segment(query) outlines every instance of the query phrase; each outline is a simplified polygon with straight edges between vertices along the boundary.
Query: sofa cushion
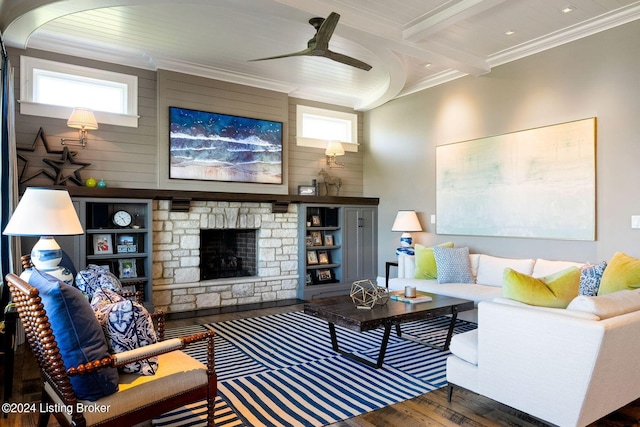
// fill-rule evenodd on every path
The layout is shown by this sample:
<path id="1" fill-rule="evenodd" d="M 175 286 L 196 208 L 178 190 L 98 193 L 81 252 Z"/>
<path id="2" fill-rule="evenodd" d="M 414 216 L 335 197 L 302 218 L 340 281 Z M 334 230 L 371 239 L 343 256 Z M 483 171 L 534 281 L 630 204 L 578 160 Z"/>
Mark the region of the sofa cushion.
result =
<path id="1" fill-rule="evenodd" d="M 533 269 L 532 276 L 537 277 L 542 277 L 547 276 L 553 274 L 570 267 L 575 267 L 580 268 L 585 264 L 583 263 L 567 261 L 549 260 L 537 258 L 535 262 Z"/>
<path id="2" fill-rule="evenodd" d="M 571 310 L 576 310 L 594 314 L 604 319 L 620 315 L 634 311 L 640 310 L 640 291 L 636 290 L 623 290 L 616 292 L 599 296 L 579 296 L 573 299 L 567 308 Z"/>
<path id="3" fill-rule="evenodd" d="M 598 292 L 598 295 L 603 295 L 625 289 L 634 289 L 640 287 L 640 259 L 634 258 L 622 252 L 618 252 L 613 255 L 604 271 Z"/>
<path id="4" fill-rule="evenodd" d="M 41 273 L 33 268 L 28 282 L 34 287 L 38 289 L 52 329 L 56 339 L 62 359 L 66 368 L 76 367 L 81 364 L 109 357 L 108 347 L 101 327 L 97 320 L 91 307 L 82 292 L 72 286 L 62 283 L 52 276 Z M 74 393 L 80 399 L 94 401 L 110 394 L 115 393 L 118 389 L 118 371 L 114 368 L 105 368 L 96 372 L 70 377 Z"/>
<path id="5" fill-rule="evenodd" d="M 472 274 L 468 247 L 456 248 L 433 247 L 433 251 L 436 263 L 439 283 L 474 283 L 474 278 Z"/>
<path id="6" fill-rule="evenodd" d="M 580 270 L 576 267 L 569 268 L 548 276 L 540 278 L 535 278 L 529 275 L 520 273 L 510 268 L 505 268 L 502 290 L 502 296 L 532 305 L 539 306 L 561 308 L 566 308 L 568 305 L 578 294 L 580 279 Z"/>
<path id="7" fill-rule="evenodd" d="M 478 329 L 476 329 L 466 332 L 454 335 L 450 343 L 449 349 L 452 354 L 465 361 L 474 365 L 478 365 Z"/>
<path id="8" fill-rule="evenodd" d="M 479 258 L 478 267 L 478 271 L 475 283 L 492 286 L 502 286 L 503 276 L 505 268 L 510 268 L 518 272 L 529 275 L 532 274 L 534 259 L 518 259 L 504 258 L 481 254 Z"/>
<path id="9" fill-rule="evenodd" d="M 416 266 L 414 278 L 419 279 L 437 279 L 437 267 L 432 247 L 426 247 L 417 243 L 415 246 L 415 260 Z M 453 242 L 448 242 L 437 245 L 441 247 L 453 248 Z"/>
<path id="10" fill-rule="evenodd" d="M 567 309 L 549 307 L 535 306 L 527 304 L 515 300 L 499 297 L 501 298 L 496 298 L 492 301 L 496 303 L 526 308 L 532 310 L 547 312 L 588 320 L 592 320 L 597 321 L 601 320 L 600 317 L 592 313 L 566 308 Z"/>
<path id="11" fill-rule="evenodd" d="M 607 265 L 606 260 L 601 263 L 596 265 L 590 264 L 585 264 L 581 269 L 581 273 L 579 295 L 592 296 L 596 296 L 598 292 L 603 274 Z"/>

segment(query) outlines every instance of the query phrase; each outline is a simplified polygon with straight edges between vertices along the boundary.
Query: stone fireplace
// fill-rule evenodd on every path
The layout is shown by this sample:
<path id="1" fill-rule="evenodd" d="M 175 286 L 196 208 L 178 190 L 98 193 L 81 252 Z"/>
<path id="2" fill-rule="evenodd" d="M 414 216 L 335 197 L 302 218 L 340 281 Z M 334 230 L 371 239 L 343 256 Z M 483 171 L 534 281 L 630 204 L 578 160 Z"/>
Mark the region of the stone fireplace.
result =
<path id="1" fill-rule="evenodd" d="M 290 204 L 287 213 L 272 213 L 272 203 L 201 201 L 191 201 L 188 212 L 172 212 L 169 200 L 153 200 L 153 302 L 156 309 L 171 312 L 193 311 L 226 306 L 256 303 L 296 298 L 298 279 L 298 204 Z M 256 242 L 247 244 L 255 248 L 254 274 L 250 276 L 216 277 L 202 277 L 203 257 L 201 253 L 201 230 L 251 232 Z M 231 256 L 227 255 L 226 264 L 233 264 L 232 258 L 242 258 L 242 269 L 248 269 L 243 253 Z"/>

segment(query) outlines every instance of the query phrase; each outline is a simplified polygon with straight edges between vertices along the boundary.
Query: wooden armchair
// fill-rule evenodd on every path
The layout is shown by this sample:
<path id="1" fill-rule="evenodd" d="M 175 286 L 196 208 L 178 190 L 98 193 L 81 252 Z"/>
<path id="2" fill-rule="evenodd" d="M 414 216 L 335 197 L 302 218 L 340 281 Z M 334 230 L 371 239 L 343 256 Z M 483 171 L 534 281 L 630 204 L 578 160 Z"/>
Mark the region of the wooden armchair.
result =
<path id="1" fill-rule="evenodd" d="M 139 423 L 190 403 L 207 400 L 207 426 L 214 426 L 214 403 L 217 392 L 217 379 L 214 368 L 214 352 L 213 331 L 163 341 L 130 351 L 116 354 L 78 366 L 66 367 L 63 363 L 57 341 L 38 290 L 15 275 L 9 273 L 6 277 L 29 344 L 38 362 L 44 383 L 42 401 L 48 407 L 59 409 L 54 415 L 62 426 L 119 426 Z M 74 392 L 70 379 L 73 375 L 83 375 L 107 368 L 117 368 L 129 363 L 158 355 L 159 366 L 155 376 L 142 376 L 135 374 L 119 374 L 119 391 L 92 402 L 79 400 Z M 206 366 L 179 350 L 190 344 L 207 339 L 208 350 Z M 40 414 L 39 426 L 47 426 L 49 413 L 43 410 Z M 102 411 L 82 411 L 79 403 L 96 408 L 109 408 Z"/>

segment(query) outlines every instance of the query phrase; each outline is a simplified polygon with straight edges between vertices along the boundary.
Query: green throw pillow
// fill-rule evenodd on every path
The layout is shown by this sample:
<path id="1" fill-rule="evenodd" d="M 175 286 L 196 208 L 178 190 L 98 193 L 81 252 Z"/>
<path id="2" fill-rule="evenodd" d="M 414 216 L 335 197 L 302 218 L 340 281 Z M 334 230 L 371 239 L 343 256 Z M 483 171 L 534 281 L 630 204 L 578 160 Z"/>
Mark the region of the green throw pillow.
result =
<path id="1" fill-rule="evenodd" d="M 640 259 L 634 258 L 621 252 L 617 252 L 611 259 L 604 270 L 598 291 L 598 295 L 602 295 L 626 289 L 636 289 L 640 287 Z"/>
<path id="2" fill-rule="evenodd" d="M 536 278 L 516 271 L 510 268 L 505 268 L 503 278 L 502 297 L 511 299 L 531 305 L 556 308 L 566 308 L 571 301 L 578 295 L 581 272 L 577 267 L 571 267 L 541 278 Z"/>
<path id="3" fill-rule="evenodd" d="M 437 267 L 435 258 L 432 247 L 426 247 L 417 243 L 414 248 L 415 252 L 415 261 L 416 267 L 414 275 L 414 278 L 419 279 L 437 279 Z M 436 246 L 449 248 L 453 248 L 454 246 L 453 242 L 447 242 Z"/>

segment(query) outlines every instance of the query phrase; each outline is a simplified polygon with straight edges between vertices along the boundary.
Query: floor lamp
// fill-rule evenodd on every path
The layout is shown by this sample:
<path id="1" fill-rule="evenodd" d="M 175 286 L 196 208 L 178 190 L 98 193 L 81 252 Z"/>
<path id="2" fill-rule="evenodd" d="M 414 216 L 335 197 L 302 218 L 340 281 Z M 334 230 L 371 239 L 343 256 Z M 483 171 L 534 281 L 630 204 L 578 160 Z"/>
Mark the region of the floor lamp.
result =
<path id="1" fill-rule="evenodd" d="M 39 188 L 30 187 L 26 189 L 2 234 L 13 236 L 41 236 L 31 251 L 31 261 L 35 268 L 53 276 L 69 284 L 73 284 L 73 276 L 69 270 L 59 265 L 62 258 L 62 250 L 53 236 L 84 234 L 84 232 L 68 191 L 63 189 Z"/>

